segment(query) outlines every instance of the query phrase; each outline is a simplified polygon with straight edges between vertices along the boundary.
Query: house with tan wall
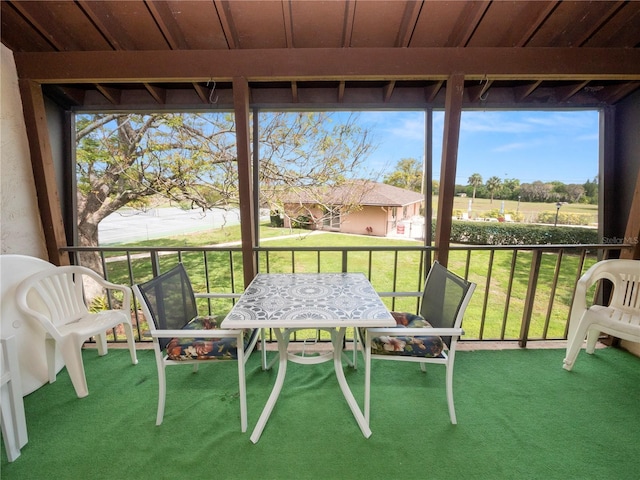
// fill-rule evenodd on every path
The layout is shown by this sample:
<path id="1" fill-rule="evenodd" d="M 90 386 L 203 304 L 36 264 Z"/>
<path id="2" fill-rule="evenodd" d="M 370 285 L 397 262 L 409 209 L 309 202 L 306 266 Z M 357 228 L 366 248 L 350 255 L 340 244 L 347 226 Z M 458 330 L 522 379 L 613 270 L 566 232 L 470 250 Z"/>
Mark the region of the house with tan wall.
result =
<path id="1" fill-rule="evenodd" d="M 395 233 L 402 222 L 407 221 L 414 217 L 423 215 L 424 196 L 420 193 L 377 182 L 365 181 L 349 183 L 336 188 L 306 189 L 299 192 L 289 192 L 283 200 L 284 211 L 283 218 L 284 226 L 289 227 L 304 224 L 307 228 L 355 234 L 365 234 L 383 237 Z"/>

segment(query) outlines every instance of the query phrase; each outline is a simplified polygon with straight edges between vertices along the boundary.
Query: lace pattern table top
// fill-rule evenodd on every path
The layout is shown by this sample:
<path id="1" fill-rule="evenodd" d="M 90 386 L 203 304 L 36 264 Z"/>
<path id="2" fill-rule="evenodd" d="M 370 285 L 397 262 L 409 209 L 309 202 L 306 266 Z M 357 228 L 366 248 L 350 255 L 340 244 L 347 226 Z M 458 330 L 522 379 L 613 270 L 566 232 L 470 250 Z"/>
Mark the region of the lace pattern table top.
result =
<path id="1" fill-rule="evenodd" d="M 221 328 L 323 328 L 356 326 L 361 327 L 377 327 L 394 326 L 395 322 L 389 311 L 363 273 L 312 273 L 266 274 L 262 273 L 256 276 L 222 323 Z"/>

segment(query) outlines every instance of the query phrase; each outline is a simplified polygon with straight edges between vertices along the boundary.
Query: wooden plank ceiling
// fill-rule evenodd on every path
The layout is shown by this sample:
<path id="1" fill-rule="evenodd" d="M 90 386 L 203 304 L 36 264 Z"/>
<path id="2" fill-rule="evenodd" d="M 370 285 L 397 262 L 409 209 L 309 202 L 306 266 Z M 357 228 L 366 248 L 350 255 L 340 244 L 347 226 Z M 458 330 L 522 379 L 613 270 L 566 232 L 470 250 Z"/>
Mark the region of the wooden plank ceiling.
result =
<path id="1" fill-rule="evenodd" d="M 45 93 L 66 108 L 226 108 L 232 105 L 231 79 L 237 75 L 248 79 L 252 105 L 267 107 L 402 108 L 444 105 L 446 80 L 450 74 L 464 73 L 464 107 L 520 106 L 525 107 L 572 107 L 612 105 L 640 88 L 640 1 L 505 1 L 271 0 L 251 1 L 235 0 L 23 1 L 1 0 L 2 42 L 15 53 L 19 75 L 42 82 Z M 78 74 L 72 66 L 81 62 L 86 73 Z"/>

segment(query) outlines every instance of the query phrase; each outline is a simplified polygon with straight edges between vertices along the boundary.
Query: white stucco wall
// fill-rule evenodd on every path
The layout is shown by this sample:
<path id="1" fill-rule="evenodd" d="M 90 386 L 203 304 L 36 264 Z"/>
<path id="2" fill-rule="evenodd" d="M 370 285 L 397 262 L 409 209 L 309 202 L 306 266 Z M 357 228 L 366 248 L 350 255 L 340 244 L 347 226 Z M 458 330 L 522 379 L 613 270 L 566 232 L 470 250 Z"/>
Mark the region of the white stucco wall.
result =
<path id="1" fill-rule="evenodd" d="M 1 44 L 0 82 L 0 254 L 21 254 L 47 259 L 46 247 L 38 210 L 36 192 L 31 169 L 29 149 L 21 103 L 16 70 L 12 51 Z"/>

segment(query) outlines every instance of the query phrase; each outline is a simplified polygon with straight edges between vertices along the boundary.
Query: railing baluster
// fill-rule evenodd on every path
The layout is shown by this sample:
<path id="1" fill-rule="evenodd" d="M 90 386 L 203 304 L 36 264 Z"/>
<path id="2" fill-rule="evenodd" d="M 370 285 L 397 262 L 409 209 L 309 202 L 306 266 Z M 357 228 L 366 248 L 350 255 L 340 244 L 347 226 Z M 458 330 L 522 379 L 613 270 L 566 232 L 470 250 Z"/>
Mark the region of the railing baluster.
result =
<path id="1" fill-rule="evenodd" d="M 512 293 L 514 277 L 515 275 L 515 269 L 517 262 L 517 255 L 518 251 L 514 250 L 512 254 L 510 270 L 507 292 L 501 330 L 500 339 L 504 341 L 505 337 L 506 327 L 508 319 L 508 315 Z"/>
<path id="2" fill-rule="evenodd" d="M 485 288 L 485 293 L 483 302 L 483 306 L 481 318 L 481 324 L 480 328 L 479 337 L 482 340 L 484 337 L 484 331 L 486 320 L 486 312 L 488 307 L 489 301 L 490 286 L 492 274 L 493 261 L 494 257 L 494 250 L 490 250 L 490 255 L 488 269 L 486 277 Z"/>
<path id="3" fill-rule="evenodd" d="M 159 261 L 158 250 L 151 250 L 150 254 L 151 260 L 151 264 L 153 276 L 154 277 L 161 275 Z"/>
<path id="4" fill-rule="evenodd" d="M 206 251 L 202 252 L 204 270 L 205 282 L 205 290 L 207 293 L 211 292 L 209 275 L 208 260 L 208 256 Z M 207 297 L 207 314 L 211 316 L 213 311 L 212 306 L 212 299 Z"/>
<path id="5" fill-rule="evenodd" d="M 535 296 L 542 257 L 542 250 L 534 250 L 533 253 L 528 286 L 521 326 L 520 338 L 518 342 L 522 349 L 526 347 L 533 309 L 535 301 Z"/>
<path id="6" fill-rule="evenodd" d="M 466 255 L 466 259 L 464 277 L 467 281 L 469 277 L 470 264 L 471 262 L 471 250 L 468 250 Z"/>
<path id="7" fill-rule="evenodd" d="M 417 286 L 416 291 L 422 291 L 423 289 L 424 282 L 426 279 L 426 270 L 425 257 L 430 252 L 421 251 L 419 257 L 419 266 L 417 270 L 418 277 L 417 282 Z M 416 312 L 418 312 L 420 308 L 421 302 L 421 297 L 416 297 Z M 430 261 L 429 264 L 429 268 L 431 264 Z"/>
<path id="8" fill-rule="evenodd" d="M 398 263 L 398 253 L 397 249 L 394 253 L 394 259 L 393 280 L 392 284 L 393 286 L 392 291 L 397 291 L 397 281 L 398 267 L 397 269 Z M 395 310 L 396 300 L 395 296 L 392 299 L 392 310 Z"/>
<path id="9" fill-rule="evenodd" d="M 551 290 L 548 303 L 542 335 L 542 339 L 547 339 L 547 334 L 552 313 L 558 281 L 564 250 L 560 249 L 557 257 L 554 271 L 554 275 L 552 283 Z"/>
<path id="10" fill-rule="evenodd" d="M 233 255 L 233 251 L 229 251 L 229 255 L 230 275 L 230 283 L 231 293 L 235 293 L 236 292 L 235 283 L 235 268 Z M 234 304 L 235 302 L 235 298 L 233 302 Z"/>
<path id="11" fill-rule="evenodd" d="M 580 254 L 580 258 L 573 284 L 572 292 L 571 296 L 570 305 L 572 305 L 574 301 L 575 297 L 575 288 L 580 278 L 583 274 L 584 263 L 587 254 L 587 250 L 583 249 Z M 564 338 L 567 338 L 569 329 L 569 321 L 571 312 L 569 308 L 565 324 L 564 335 L 563 333 Z"/>

